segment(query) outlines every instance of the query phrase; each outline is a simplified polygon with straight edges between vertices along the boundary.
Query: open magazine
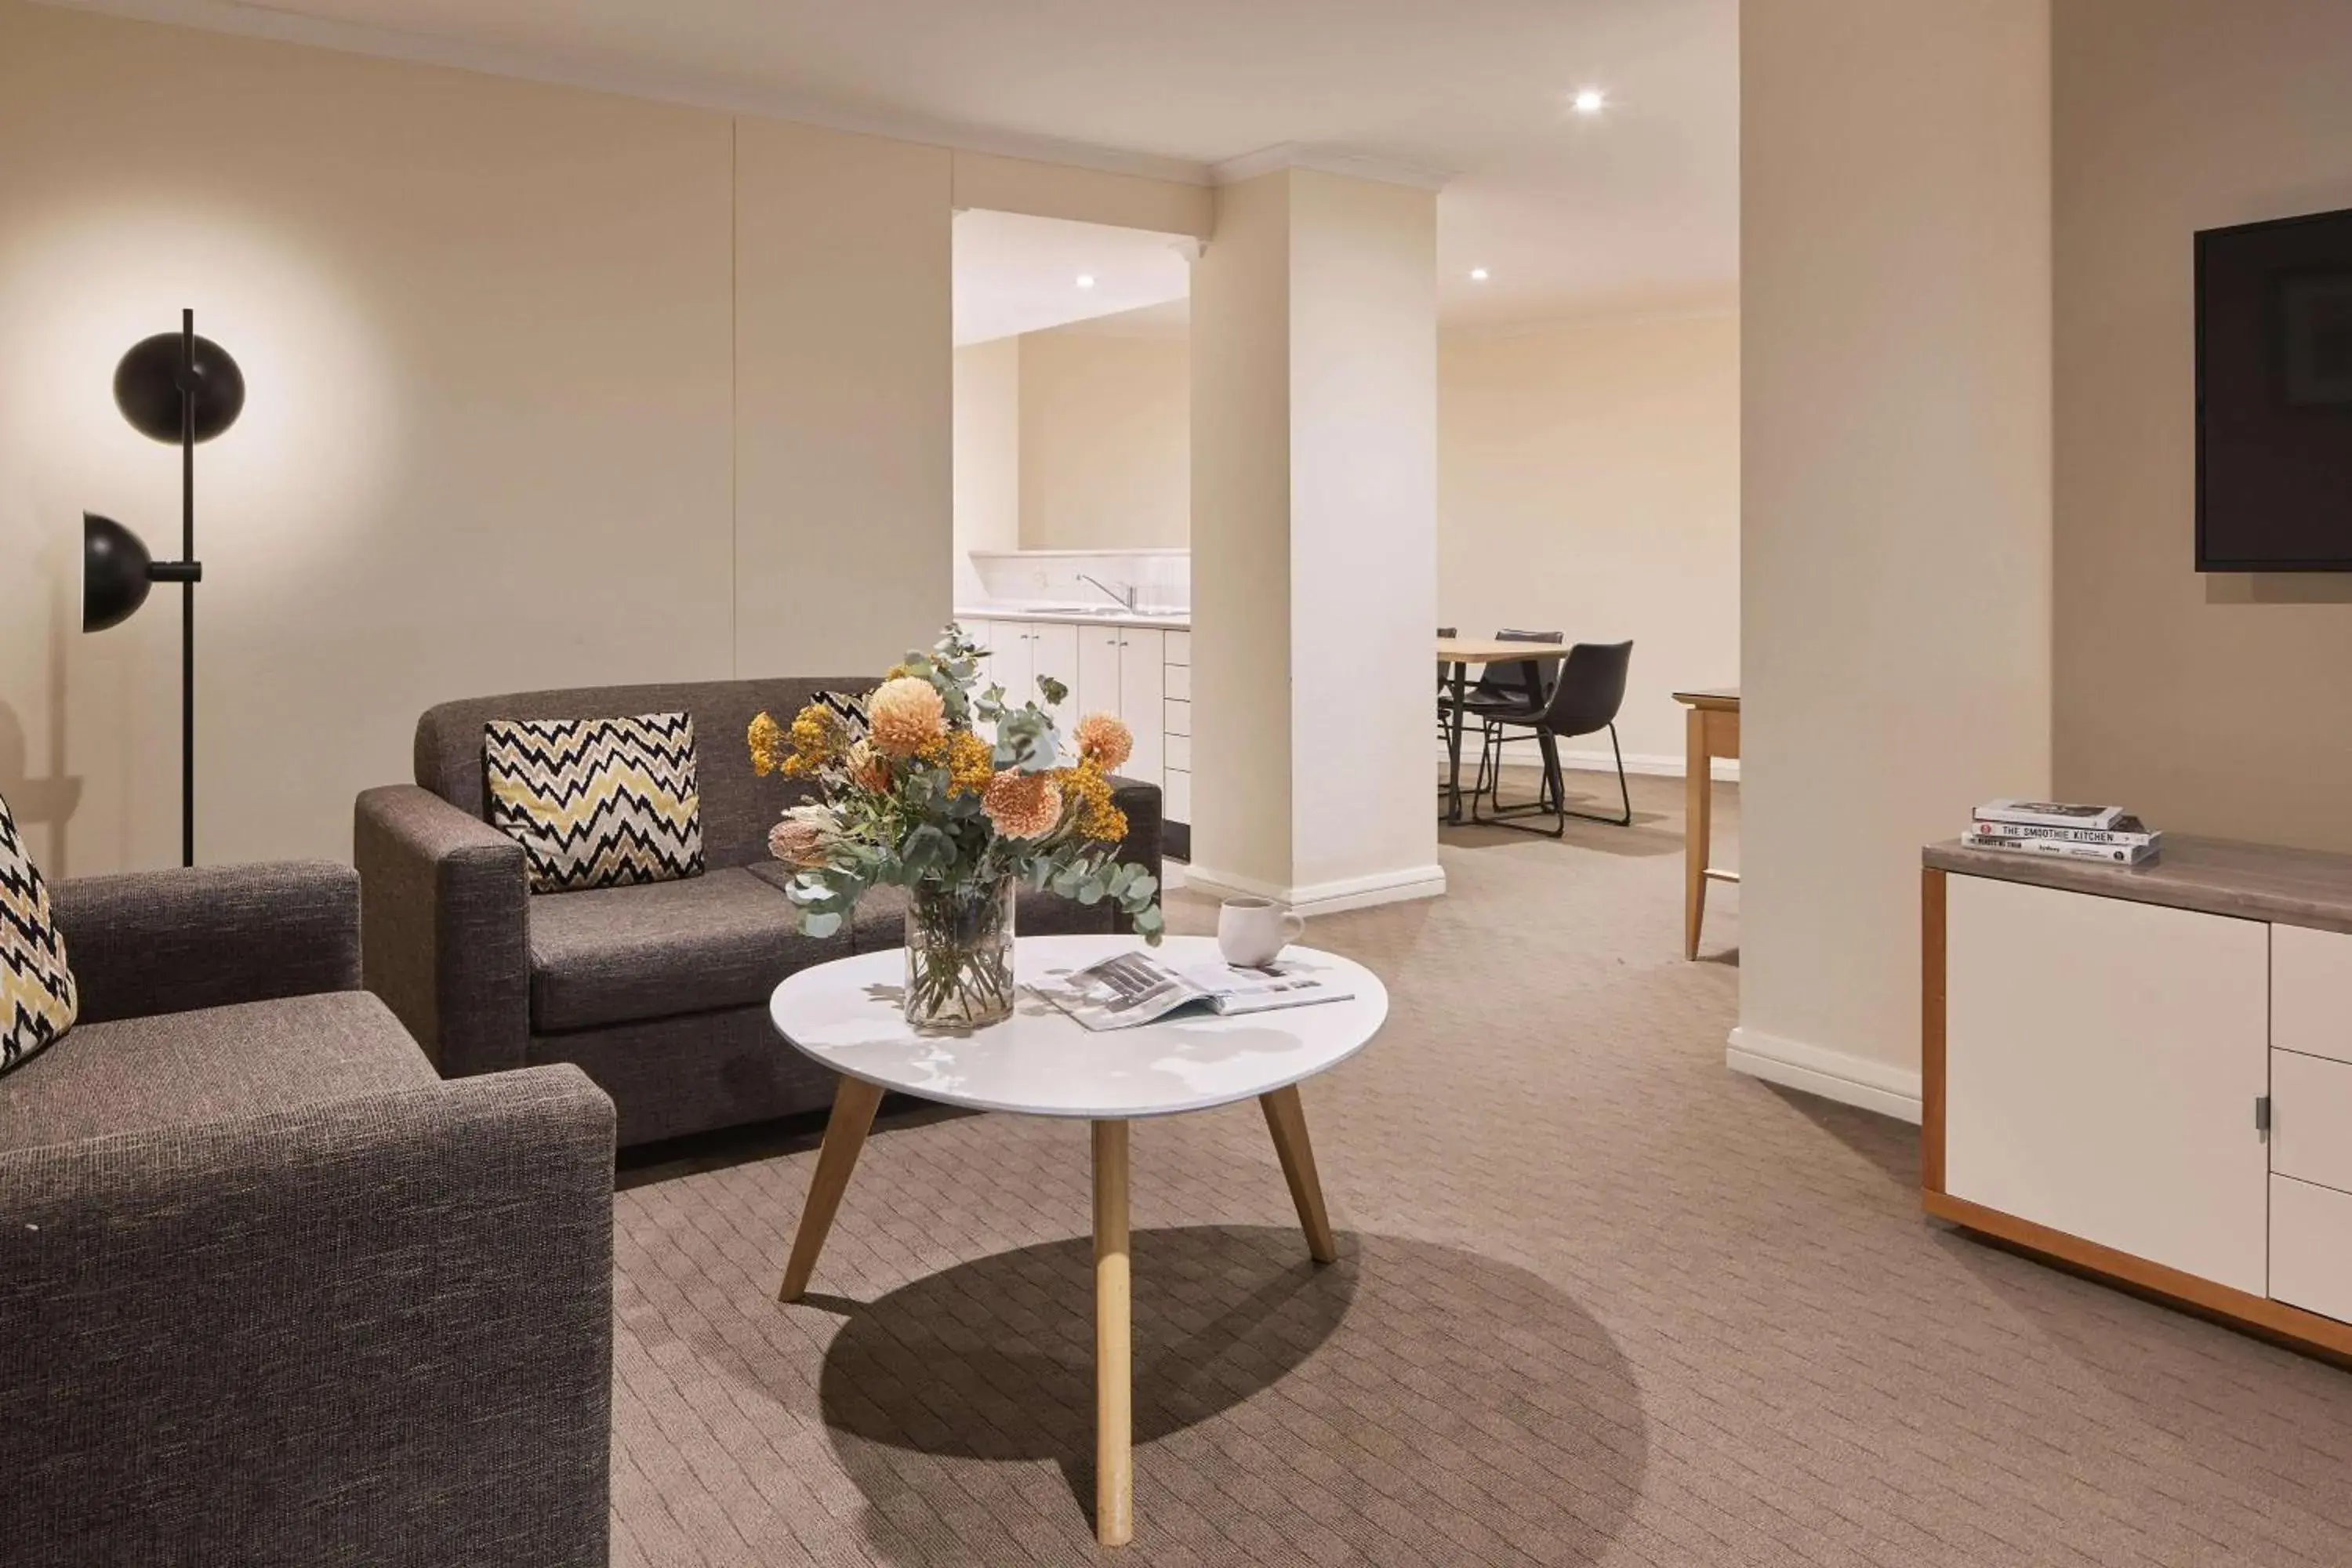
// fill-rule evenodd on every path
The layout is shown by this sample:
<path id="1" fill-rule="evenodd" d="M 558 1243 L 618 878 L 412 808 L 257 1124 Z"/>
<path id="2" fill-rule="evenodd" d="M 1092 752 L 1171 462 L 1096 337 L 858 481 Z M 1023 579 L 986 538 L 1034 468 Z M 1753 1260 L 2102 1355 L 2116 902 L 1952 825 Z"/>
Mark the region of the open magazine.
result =
<path id="1" fill-rule="evenodd" d="M 1030 988 L 1091 1030 L 1114 1030 L 1152 1023 L 1185 1009 L 1227 1016 L 1349 999 L 1354 993 L 1344 984 L 1318 975 L 1303 965 L 1277 963 L 1259 969 L 1241 969 L 1215 961 L 1180 967 L 1168 964 L 1146 952 L 1122 954 L 1042 984 L 1033 984 Z"/>

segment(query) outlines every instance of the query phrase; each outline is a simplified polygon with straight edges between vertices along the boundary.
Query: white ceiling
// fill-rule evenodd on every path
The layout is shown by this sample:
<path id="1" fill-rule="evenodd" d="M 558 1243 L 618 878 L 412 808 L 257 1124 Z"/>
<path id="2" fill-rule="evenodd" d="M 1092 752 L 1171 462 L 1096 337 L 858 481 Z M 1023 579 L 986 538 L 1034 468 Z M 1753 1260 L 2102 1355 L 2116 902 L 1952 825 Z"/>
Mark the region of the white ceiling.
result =
<path id="1" fill-rule="evenodd" d="M 1127 0 L 77 0 L 99 8 L 558 79 L 939 141 L 1206 181 L 1213 164 L 1286 142 L 1451 173 L 1440 206 L 1441 309 L 1451 323 L 1494 323 L 1728 300 L 1738 275 L 1738 0 L 1197 0 L 1148 5 Z M 1610 95 L 1607 111 L 1589 119 L 1570 111 L 1570 96 L 1588 85 Z"/>
<path id="2" fill-rule="evenodd" d="M 957 215 L 953 229 L 953 339 L 958 346 L 1133 310 L 1187 297 L 1190 268 L 1171 235 L 974 209 Z M 1079 286 L 1080 276 L 1093 279 L 1091 287 Z"/>

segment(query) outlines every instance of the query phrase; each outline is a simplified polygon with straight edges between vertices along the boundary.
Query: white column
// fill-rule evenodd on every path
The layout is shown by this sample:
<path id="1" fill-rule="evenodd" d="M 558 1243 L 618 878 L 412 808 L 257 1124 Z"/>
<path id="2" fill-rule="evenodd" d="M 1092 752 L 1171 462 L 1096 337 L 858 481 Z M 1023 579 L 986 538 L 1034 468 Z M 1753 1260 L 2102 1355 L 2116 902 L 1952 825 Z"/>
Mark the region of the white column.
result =
<path id="1" fill-rule="evenodd" d="M 1276 897 L 1312 912 L 1442 893 L 1431 779 L 1435 539 L 1435 195 L 1431 184 L 1292 164 L 1220 187 L 1215 233 L 1194 271 L 1192 296 L 1193 886 Z"/>

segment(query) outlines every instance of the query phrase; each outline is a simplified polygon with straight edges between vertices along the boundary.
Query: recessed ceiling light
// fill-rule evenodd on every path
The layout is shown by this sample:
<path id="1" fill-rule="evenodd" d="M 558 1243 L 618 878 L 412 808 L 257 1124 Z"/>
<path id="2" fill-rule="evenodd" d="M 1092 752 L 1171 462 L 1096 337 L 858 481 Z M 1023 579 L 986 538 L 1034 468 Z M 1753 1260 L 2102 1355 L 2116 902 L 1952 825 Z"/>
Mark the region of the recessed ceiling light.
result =
<path id="1" fill-rule="evenodd" d="M 1487 280 L 1490 275 L 1488 268 L 1482 267 L 1476 267 L 1470 269 L 1469 276 L 1472 280 L 1482 282 Z"/>
<path id="2" fill-rule="evenodd" d="M 1586 88 L 1578 90 L 1573 96 L 1572 106 L 1577 112 L 1587 115 L 1597 115 L 1608 105 L 1606 96 L 1602 90 L 1596 88 Z"/>
<path id="3" fill-rule="evenodd" d="M 1090 289 L 1094 287 L 1096 282 L 1095 277 L 1090 274 L 1079 274 L 1076 279 L 1076 286 L 1082 289 Z"/>

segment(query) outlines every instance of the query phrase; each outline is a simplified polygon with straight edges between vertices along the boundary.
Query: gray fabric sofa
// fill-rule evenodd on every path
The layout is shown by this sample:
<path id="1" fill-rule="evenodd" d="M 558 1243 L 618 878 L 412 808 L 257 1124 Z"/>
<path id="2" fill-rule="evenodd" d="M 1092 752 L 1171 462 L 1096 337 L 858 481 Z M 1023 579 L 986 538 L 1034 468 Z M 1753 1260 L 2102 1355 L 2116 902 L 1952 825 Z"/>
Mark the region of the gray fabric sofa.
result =
<path id="1" fill-rule="evenodd" d="M 833 1080 L 773 1035 L 765 1005 L 786 973 L 835 958 L 902 945 L 904 894 L 877 889 L 845 931 L 823 941 L 799 934 L 783 888 L 790 874 L 768 856 L 765 836 L 787 805 L 809 797 L 804 784 L 751 772 L 745 735 L 762 710 L 786 722 L 820 690 L 863 692 L 877 683 L 873 677 L 780 679 L 554 690 L 464 700 L 427 710 L 415 729 L 414 784 L 370 789 L 357 800 L 353 855 L 363 884 L 366 981 L 415 1036 L 444 1076 L 456 1077 L 553 1062 L 575 1063 L 614 1098 L 623 1146 L 827 1107 Z M 482 757 L 484 724 L 494 719 L 579 719 L 684 710 L 694 718 L 706 874 L 677 882 L 532 896 L 520 846 L 488 823 Z M 1116 911 L 1024 890 L 1016 927 L 1027 933 L 1118 930 Z M 1160 872 L 1161 812 L 1158 787 L 1122 782 L 1115 794 L 1132 827 L 1123 853 Z"/>
<path id="2" fill-rule="evenodd" d="M 608 1559 L 613 1119 L 609 1100 L 570 1067 L 445 1083 L 379 999 L 360 988 L 359 883 L 349 867 L 298 863 L 93 878 L 59 884 L 53 899 L 81 992 L 80 1022 L 62 1039 L 0 1079 L 0 1547 L 9 1564 L 600 1565 Z"/>

